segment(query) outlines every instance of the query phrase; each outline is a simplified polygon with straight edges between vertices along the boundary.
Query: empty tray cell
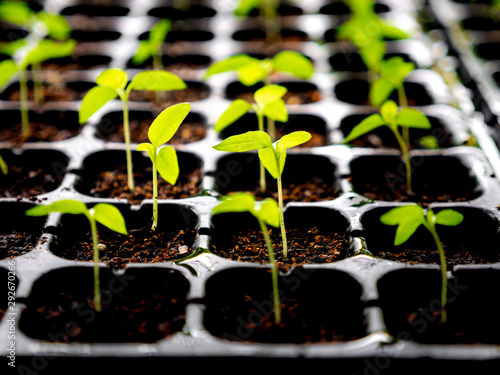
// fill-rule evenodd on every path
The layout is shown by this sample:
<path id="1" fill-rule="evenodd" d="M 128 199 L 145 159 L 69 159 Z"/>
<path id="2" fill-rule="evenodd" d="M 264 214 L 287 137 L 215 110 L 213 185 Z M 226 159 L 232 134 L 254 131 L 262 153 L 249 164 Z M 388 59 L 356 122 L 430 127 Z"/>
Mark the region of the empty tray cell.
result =
<path id="1" fill-rule="evenodd" d="M 197 232 L 198 216 L 193 210 L 185 206 L 174 204 L 159 204 L 158 211 L 158 226 L 155 232 L 151 230 L 152 224 L 153 208 L 152 204 L 144 204 L 137 210 L 131 210 L 127 204 L 117 204 L 118 208 L 124 217 L 127 229 L 127 235 L 117 233 L 98 223 L 97 227 L 100 246 L 99 253 L 100 260 L 113 268 L 121 268 L 130 263 L 161 263 L 176 260 L 188 256 L 194 251 Z M 46 228 L 50 233 L 54 234 L 54 238 L 49 244 L 49 249 L 52 253 L 61 258 L 89 262 L 93 262 L 93 246 L 89 223 L 84 215 L 63 215 L 57 226 Z"/>
<path id="2" fill-rule="evenodd" d="M 439 118 L 432 116 L 427 116 L 432 128 L 428 129 L 409 128 L 410 148 L 414 149 L 447 148 L 461 144 L 457 140 L 461 138 L 454 133 L 454 129 Z M 364 135 L 352 140 L 349 144 L 355 147 L 384 148 L 399 148 L 396 138 L 392 131 L 387 126 L 381 126 Z M 370 115 L 369 113 L 356 113 L 347 116 L 342 119 L 340 123 L 340 128 L 345 138 L 349 135 L 353 128 Z"/>
<path id="3" fill-rule="evenodd" d="M 498 234 L 498 222 L 492 213 L 478 208 L 470 207 L 451 206 L 447 208 L 460 212 L 463 216 L 463 220 L 458 226 L 449 226 L 437 225 L 437 231 L 444 248 L 448 266 L 459 265 L 486 264 L 500 261 L 500 238 Z M 364 230 L 367 248 L 373 255 L 384 259 L 411 264 L 440 264 L 438 249 L 431 235 L 422 224 L 408 241 L 398 246 L 393 245 L 397 226 L 393 226 L 382 224 L 379 217 L 393 207 L 380 207 L 369 210 L 361 216 L 361 220 Z M 433 208 L 435 214 L 443 208 Z"/>
<path id="4" fill-rule="evenodd" d="M 199 54 L 184 54 L 176 56 L 162 55 L 162 61 L 164 69 L 172 72 L 176 74 L 179 72 L 185 71 L 198 70 L 207 68 L 212 62 L 212 60 L 210 56 Z M 145 69 L 153 69 L 153 63 L 152 58 L 147 59 L 147 60 L 140 64 L 134 64 L 131 59 L 127 63 L 127 68 L 138 69 L 138 68 Z"/>
<path id="5" fill-rule="evenodd" d="M 183 275 L 177 271 L 157 268 L 129 269 L 123 274 L 114 274 L 108 269 L 100 269 L 100 276 L 102 311 L 97 313 L 94 307 L 93 272 L 91 267 L 72 267 L 50 271 L 36 281 L 26 303 L 27 307 L 23 311 L 19 320 L 19 328 L 31 338 L 51 342 L 99 342 L 103 343 L 124 342 L 141 342 L 148 343 L 157 341 L 182 331 L 185 321 L 186 296 L 189 290 L 189 284 Z"/>
<path id="6" fill-rule="evenodd" d="M 296 131 L 306 131 L 310 133 L 312 137 L 309 141 L 296 147 L 304 148 L 322 146 L 329 144 L 329 140 L 327 126 L 326 122 L 320 117 L 314 115 L 304 114 L 290 114 L 287 124 L 279 122 L 275 123 L 277 140 L 284 135 Z M 253 131 L 258 130 L 258 123 L 257 116 L 253 113 L 249 113 L 244 115 L 219 133 L 219 137 L 222 139 L 235 135 L 242 134 L 248 131 Z M 263 125 L 267 128 L 266 119 L 264 119 L 265 124 Z"/>
<path id="7" fill-rule="evenodd" d="M 82 127 L 79 123 L 78 118 L 78 112 L 73 110 L 47 110 L 43 112 L 28 111 L 28 118 L 30 122 L 31 134 L 29 138 L 23 138 L 21 121 L 21 112 L 18 110 L 0 110 L 0 116 L 2 120 L 0 127 L 0 141 L 13 145 L 21 145 L 26 143 L 39 142 L 54 142 L 61 141 L 72 138 L 80 134 Z"/>
<path id="8" fill-rule="evenodd" d="M 411 157 L 413 195 L 408 194 L 406 188 L 406 168 L 403 160 L 399 157 L 391 155 L 372 155 L 357 157 L 351 161 L 351 182 L 354 192 L 373 200 L 394 201 L 411 201 L 426 205 L 433 202 L 457 202 L 473 200 L 483 193 L 476 177 L 467 164 L 460 158 L 455 156 L 435 155 L 417 156 Z"/>
<path id="9" fill-rule="evenodd" d="M 187 10 L 177 9 L 171 6 L 162 6 L 153 8 L 147 12 L 148 16 L 160 18 L 167 18 L 173 20 L 186 20 L 193 19 L 210 18 L 216 16 L 216 10 L 208 6 L 199 4 L 188 4 Z"/>
<path id="10" fill-rule="evenodd" d="M 282 177 L 283 183 L 283 198 L 285 203 L 289 201 L 320 201 L 336 198 L 339 194 L 339 183 L 337 175 L 337 167 L 326 157 L 318 155 L 294 154 L 290 151 L 287 155 Z M 259 199 L 263 197 L 271 196 L 278 200 L 276 180 L 266 171 L 267 190 L 264 195 L 260 189 L 260 162 L 257 153 L 235 153 L 220 158 L 217 164 L 217 168 L 214 174 L 215 180 L 215 189 L 222 195 L 238 191 L 249 191 Z"/>
<path id="11" fill-rule="evenodd" d="M 95 197 L 128 199 L 130 203 L 139 203 L 145 199 L 152 199 L 153 188 L 152 183 L 152 162 L 143 152 L 132 151 L 132 159 L 135 189 L 133 193 L 128 190 L 126 159 L 126 150 L 114 150 L 102 151 L 91 154 L 84 160 L 82 171 L 74 171 L 80 175 L 76 188 L 81 193 Z M 200 192 L 202 177 L 202 161 L 192 153 L 177 151 L 178 162 L 180 171 L 179 177 L 175 186 L 168 183 L 158 174 L 158 199 L 177 199 L 190 197 Z"/>
<path id="12" fill-rule="evenodd" d="M 318 87 L 314 83 L 303 81 L 290 81 L 286 82 L 277 82 L 274 83 L 286 87 L 288 90 L 283 97 L 284 102 L 289 105 L 296 104 L 305 104 L 317 102 L 321 100 L 321 93 Z M 232 100 L 239 99 L 243 99 L 252 103 L 254 102 L 254 95 L 255 91 L 263 87 L 263 83 L 258 83 L 254 85 L 247 86 L 239 82 L 231 82 L 226 88 L 225 94 L 227 98 Z"/>
<path id="13" fill-rule="evenodd" d="M 339 16 L 343 16 L 351 14 L 351 10 L 345 1 L 338 1 L 333 1 L 328 4 L 321 7 L 319 11 L 320 14 L 332 15 Z M 383 3 L 375 2 L 374 5 L 374 11 L 377 13 L 385 13 L 391 11 L 388 5 Z"/>
<path id="14" fill-rule="evenodd" d="M 481 58 L 487 60 L 500 60 L 500 42 L 492 41 L 488 42 L 477 43 L 474 48 L 476 54 Z"/>
<path id="15" fill-rule="evenodd" d="M 68 157 L 59 151 L 48 149 L 28 149 L 19 154 L 7 149 L 0 149 L 0 154 L 4 160 L 8 167 L 8 174 L 0 177 L 0 197 L 9 198 L 35 198 L 40 195 L 53 191 L 59 187 L 65 175 L 68 162 Z"/>
<path id="16" fill-rule="evenodd" d="M 236 41 L 241 42 L 263 42 L 266 38 L 266 33 L 264 30 L 256 29 L 245 29 L 234 32 L 231 37 Z M 282 42 L 303 42 L 308 41 L 309 37 L 304 31 L 293 29 L 286 28 L 282 28 L 280 36 Z"/>
<path id="17" fill-rule="evenodd" d="M 411 269 L 391 272 L 383 277 L 378 284 L 381 305 L 388 332 L 396 338 L 412 341 L 424 344 L 493 344 L 498 345 L 500 341 L 500 324 L 498 318 L 500 310 L 500 302 L 498 298 L 492 298 L 494 287 L 500 280 L 500 271 L 492 269 L 476 270 L 463 270 L 457 271 L 456 276 L 448 281 L 447 297 L 447 322 L 442 324 L 440 320 L 441 302 L 441 279 L 439 270 L 421 270 Z"/>
<path id="18" fill-rule="evenodd" d="M 126 7 L 118 5 L 98 5 L 80 4 L 78 5 L 70 6 L 66 7 L 61 10 L 61 15 L 68 16 L 74 16 L 76 15 L 92 17 L 122 17 L 127 15 L 130 10 Z"/>
<path id="19" fill-rule="evenodd" d="M 109 66 L 112 60 L 111 56 L 96 54 L 92 54 L 76 55 L 72 56 L 64 57 L 59 58 L 49 59 L 42 63 L 42 69 L 49 71 L 59 71 L 57 72 L 75 70 L 82 71 L 91 69 L 104 68 Z"/>
<path id="20" fill-rule="evenodd" d="M 355 340 L 364 336 L 366 329 L 363 318 L 363 304 L 360 299 L 361 287 L 356 281 L 346 274 L 338 271 L 314 269 L 303 269 L 299 267 L 290 274 L 279 278 L 279 291 L 281 298 L 281 325 L 274 324 L 272 283 L 270 271 L 266 269 L 248 268 L 241 269 L 235 268 L 220 272 L 209 279 L 206 288 L 206 308 L 204 316 L 204 325 L 211 334 L 220 338 L 231 341 L 269 343 L 320 343 L 343 342 Z M 325 285 L 333 286 L 325 289 Z"/>
<path id="21" fill-rule="evenodd" d="M 338 100 L 349 104 L 358 105 L 370 105 L 369 100 L 369 84 L 367 80 L 361 79 L 346 79 L 336 84 L 334 88 L 334 94 Z M 404 87 L 409 106 L 423 106 L 435 104 L 435 100 L 422 83 L 416 82 L 405 82 Z M 388 99 L 398 102 L 398 97 L 396 89 Z"/>
<path id="22" fill-rule="evenodd" d="M 171 139 L 168 143 L 173 145 L 192 143 L 205 138 L 207 131 L 206 126 L 206 118 L 198 113 L 190 112 Z M 108 113 L 102 117 L 97 126 L 97 137 L 106 141 L 124 143 L 123 111 L 117 111 Z M 130 138 L 132 143 L 136 143 L 149 142 L 148 133 L 150 127 L 156 117 L 151 111 L 129 110 L 130 128 Z"/>
<path id="23" fill-rule="evenodd" d="M 111 30 L 86 30 L 74 29 L 71 33 L 71 37 L 78 42 L 103 42 L 116 41 L 121 37 L 121 33 L 117 31 Z"/>
<path id="24" fill-rule="evenodd" d="M 24 202 L 0 202 L 0 209 L 2 213 L 0 220 L 0 259 L 11 259 L 26 253 L 34 249 L 42 235 L 45 219 L 40 217 L 29 217 L 25 215 L 26 210 L 35 206 L 35 204 Z M 3 301 L 7 301 L 4 297 Z M 2 279 L 7 281 L 7 278 Z"/>
<path id="25" fill-rule="evenodd" d="M 285 210 L 284 217 L 287 236 L 287 246 L 288 256 L 284 258 L 281 235 L 281 229 L 268 226 L 276 258 L 279 266 L 289 267 L 295 264 L 313 263 L 332 263 L 346 258 L 349 254 L 351 241 L 349 224 L 345 216 L 337 210 L 321 207 L 300 207 L 292 206 Z M 262 232 L 255 218 L 246 213 L 226 213 L 212 216 L 212 224 L 211 251 L 215 254 L 228 259 L 245 262 L 269 263 L 269 256 Z"/>

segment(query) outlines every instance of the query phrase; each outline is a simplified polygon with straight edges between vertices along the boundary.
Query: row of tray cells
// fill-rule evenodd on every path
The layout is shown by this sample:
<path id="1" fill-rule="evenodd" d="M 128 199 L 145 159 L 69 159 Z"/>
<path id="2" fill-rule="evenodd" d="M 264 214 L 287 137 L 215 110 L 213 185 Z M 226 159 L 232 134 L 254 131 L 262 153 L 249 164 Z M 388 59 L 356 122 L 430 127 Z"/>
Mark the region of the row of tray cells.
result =
<path id="1" fill-rule="evenodd" d="M 29 297 L 18 302 L 25 305 L 18 322 L 21 332 L 32 339 L 54 342 L 155 342 L 181 332 L 190 323 L 189 331 L 204 330 L 214 337 L 232 341 L 286 343 L 312 343 L 347 342 L 363 338 L 374 330 L 384 328 L 394 338 L 427 344 L 498 344 L 500 325 L 496 316 L 499 306 L 498 298 L 490 298 L 494 290 L 487 287 L 498 283 L 500 270 L 459 270 L 450 281 L 447 306 L 448 318 L 445 331 L 439 322 L 440 300 L 440 276 L 438 270 L 411 269 L 388 272 L 379 279 L 363 282 L 376 283 L 378 297 L 376 301 L 367 301 L 363 294 L 363 286 L 348 273 L 338 270 L 296 267 L 289 275 L 280 276 L 281 316 L 286 328 L 267 328 L 266 320 L 272 319 L 272 295 L 269 273 L 266 269 L 233 267 L 213 274 L 206 280 L 205 293 L 193 303 L 196 307 L 203 306 L 202 321 L 189 320 L 190 302 L 188 297 L 190 283 L 180 272 L 162 268 L 130 268 L 125 274 L 114 274 L 108 269 L 101 269 L 101 281 L 103 308 L 97 319 L 93 310 L 92 270 L 88 267 L 66 267 L 50 271 L 35 281 Z M 0 268 L 0 275 L 7 274 L 5 268 Z M 380 309 L 381 314 L 372 314 L 375 309 Z"/>
<path id="2" fill-rule="evenodd" d="M 353 156 L 348 164 L 349 172 L 345 174 L 330 154 L 289 153 L 282 176 L 284 202 L 313 202 L 333 200 L 344 193 L 353 192 L 364 197 L 366 201 L 411 201 L 426 205 L 436 202 L 470 202 L 482 196 L 488 196 L 493 200 L 495 192 L 488 183 L 492 177 L 480 171 L 482 163 L 475 155 L 440 154 L 414 155 L 411 159 L 414 196 L 406 194 L 406 166 L 397 154 L 366 154 Z M 152 197 L 152 166 L 147 156 L 138 151 L 132 151 L 133 172 L 137 188 L 132 194 L 128 191 L 125 151 L 121 149 L 97 151 L 86 155 L 79 167 L 68 169 L 68 157 L 60 151 L 47 149 L 30 149 L 18 154 L 11 150 L 3 149 L 2 156 L 11 170 L 2 180 L 0 197 L 35 199 L 39 196 L 50 193 L 56 189 L 73 189 L 84 196 L 108 199 L 125 199 L 138 205 L 142 200 Z M 249 191 L 261 197 L 259 185 L 260 168 L 257 153 L 250 152 L 221 155 L 215 159 L 214 169 L 209 168 L 201 156 L 192 152 L 177 150 L 180 172 L 179 179 L 174 186 L 159 177 L 158 199 L 181 199 L 203 194 L 225 195 L 237 191 Z M 266 172 L 269 195 L 277 199 L 276 181 Z"/>
<path id="3" fill-rule="evenodd" d="M 208 249 L 216 255 L 231 260 L 268 263 L 267 257 L 254 258 L 255 247 L 261 246 L 265 250 L 265 244 L 256 220 L 246 213 L 229 213 L 212 216 L 201 207 L 162 202 L 159 207 L 159 226 L 155 236 L 151 236 L 152 204 L 142 204 L 138 209 L 131 209 L 127 203 L 114 203 L 122 211 L 129 234 L 122 235 L 100 226 L 99 231 L 100 243 L 104 245 L 100 252 L 100 259 L 115 268 L 120 268 L 129 263 L 159 263 L 180 259 L 193 254 L 200 248 Z M 431 234 L 421 225 L 409 240 L 400 246 L 393 245 L 397 227 L 382 224 L 379 217 L 396 205 L 365 207 L 361 213 L 351 217 L 353 208 L 344 210 L 318 205 L 291 205 L 285 208 L 285 222 L 288 233 L 289 253 L 306 263 L 319 264 L 336 262 L 360 253 L 367 253 L 379 258 L 405 264 L 439 264 L 439 255 Z M 50 252 L 63 259 L 92 261 L 92 241 L 84 215 L 63 215 L 56 223 L 54 218 L 46 224 L 46 218 L 25 217 L 25 212 L 34 202 L 0 202 L 3 213 L 2 230 L 9 234 L 2 245 L 5 259 L 13 258 L 35 249 L 43 233 L 53 235 L 52 239 L 42 241 L 42 248 L 47 245 Z M 449 266 L 464 265 L 491 264 L 500 262 L 500 242 L 496 212 L 489 210 L 460 204 L 447 206 L 463 214 L 464 219 L 459 225 L 451 227 L 439 226 L 438 230 L 446 253 Z M 288 262 L 283 257 L 278 229 L 270 228 L 271 236 L 277 245 L 275 249 L 279 261 Z M 431 206 L 435 212 L 442 210 L 442 206 Z"/>

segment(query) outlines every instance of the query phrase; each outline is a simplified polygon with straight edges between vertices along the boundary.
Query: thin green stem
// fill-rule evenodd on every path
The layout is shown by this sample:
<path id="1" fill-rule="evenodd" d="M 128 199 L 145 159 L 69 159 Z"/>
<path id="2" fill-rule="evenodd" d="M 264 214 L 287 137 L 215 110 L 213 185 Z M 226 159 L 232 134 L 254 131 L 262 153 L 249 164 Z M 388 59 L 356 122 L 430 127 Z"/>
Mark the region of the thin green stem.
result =
<path id="1" fill-rule="evenodd" d="M 440 258 L 441 267 L 441 304 L 442 308 L 441 317 L 441 323 L 445 323 L 447 320 L 446 304 L 447 300 L 447 264 L 446 259 L 445 252 L 440 239 L 438 235 L 436 230 L 435 225 L 433 218 L 429 218 L 429 212 L 427 220 L 428 224 L 427 227 L 432 235 L 438 249 L 439 254 Z"/>
<path id="2" fill-rule="evenodd" d="M 44 90 L 43 85 L 43 74 L 42 70 L 41 65 L 40 63 L 34 63 L 32 67 L 33 80 L 34 84 L 34 95 L 35 103 L 39 106 L 43 104 L 45 100 Z"/>
<path id="3" fill-rule="evenodd" d="M 265 192 L 267 188 L 266 183 L 266 177 L 264 164 L 259 159 L 260 167 L 260 185 L 261 193 Z M 258 123 L 258 127 L 259 131 L 264 131 L 263 116 L 263 115 L 257 112 Z"/>
<path id="4" fill-rule="evenodd" d="M 90 223 L 93 245 L 93 254 L 94 268 L 93 266 L 94 274 L 94 297 L 95 311 L 100 312 L 102 307 L 101 306 L 100 280 L 99 271 L 99 258 L 98 237 L 96 223 L 94 219 L 89 215 L 88 218 Z"/>
<path id="5" fill-rule="evenodd" d="M 397 88 L 398 95 L 399 101 L 399 106 L 403 108 L 407 107 L 408 105 L 407 98 L 403 83 L 401 83 Z M 409 129 L 408 127 L 403 127 L 402 134 L 403 134 L 403 138 L 406 143 L 408 150 L 410 146 Z"/>
<path id="6" fill-rule="evenodd" d="M 8 167 L 8 166 L 2 157 L 0 155 L 0 171 L 5 175 L 7 175 L 9 170 Z"/>
<path id="7" fill-rule="evenodd" d="M 128 187 L 131 193 L 134 191 L 133 169 L 132 162 L 132 156 L 130 142 L 131 144 L 130 135 L 129 120 L 128 101 L 128 97 L 124 95 L 122 96 L 123 108 L 123 118 L 124 134 L 126 146 L 126 153 L 127 173 Z"/>
<path id="8" fill-rule="evenodd" d="M 281 175 L 278 171 L 277 179 L 278 191 L 278 201 L 280 217 L 280 224 L 282 237 L 283 247 L 283 254 L 286 259 L 287 257 L 287 241 L 285 225 L 284 221 L 283 204 L 282 183 Z"/>
<path id="9" fill-rule="evenodd" d="M 401 150 L 406 169 L 406 178 L 407 194 L 413 194 L 412 183 L 411 165 L 408 150 L 406 144 L 404 140 L 399 133 L 397 129 L 397 125 L 393 123 L 390 127 L 394 134 L 397 140 Z"/>
<path id="10" fill-rule="evenodd" d="M 273 291 L 274 303 L 274 308 L 275 324 L 281 324 L 281 313 L 279 293 L 278 284 L 278 272 L 273 248 L 271 239 L 266 225 L 263 220 L 258 219 L 265 241 L 269 256 L 271 268 L 272 276 Z"/>
<path id="11" fill-rule="evenodd" d="M 158 193 L 157 172 L 156 161 L 154 160 L 152 161 L 153 165 L 153 220 L 152 231 L 155 231 L 158 225 Z"/>
<path id="12" fill-rule="evenodd" d="M 270 137 L 272 142 L 276 142 L 276 130 L 275 123 L 274 119 L 272 119 L 268 117 L 267 120 L 267 132 Z M 271 85 L 271 80 L 270 73 L 268 73 L 264 80 L 264 86 L 268 86 Z"/>
<path id="13" fill-rule="evenodd" d="M 264 0 L 262 3 L 263 8 L 261 8 L 264 17 L 266 36 L 266 41 L 271 44 L 279 41 L 280 39 L 281 26 L 280 23 L 281 21 L 277 13 L 277 8 L 278 4 L 276 0 Z"/>
<path id="14" fill-rule="evenodd" d="M 28 116 L 28 92 L 26 72 L 23 68 L 19 71 L 20 93 L 20 106 L 22 126 L 22 134 L 25 140 L 31 136 L 31 129 Z"/>

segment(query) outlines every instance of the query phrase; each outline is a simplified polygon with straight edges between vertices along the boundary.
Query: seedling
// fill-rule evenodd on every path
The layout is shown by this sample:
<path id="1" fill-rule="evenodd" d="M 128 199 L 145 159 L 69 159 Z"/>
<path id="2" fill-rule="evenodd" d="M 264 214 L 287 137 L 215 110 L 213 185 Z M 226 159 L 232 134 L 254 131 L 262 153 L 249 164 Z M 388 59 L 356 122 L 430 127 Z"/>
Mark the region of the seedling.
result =
<path id="1" fill-rule="evenodd" d="M 160 148 L 160 146 L 169 141 L 175 133 L 182 122 L 190 111 L 190 103 L 181 103 L 167 108 L 157 116 L 151 125 L 148 131 L 148 137 L 151 143 L 142 143 L 137 146 L 137 151 L 147 151 L 148 155 L 152 162 L 153 168 L 153 218 L 152 231 L 156 230 L 158 223 L 158 190 L 157 175 L 159 172 L 163 179 L 173 185 L 176 183 L 179 173 L 179 169 L 177 157 L 175 149 L 171 146 L 165 146 Z"/>
<path id="2" fill-rule="evenodd" d="M 246 133 L 229 137 L 217 145 L 212 147 L 218 151 L 237 152 L 247 152 L 253 150 L 258 150 L 258 155 L 261 163 L 273 178 L 277 180 L 278 199 L 281 231 L 283 243 L 283 252 L 285 259 L 287 256 L 287 243 L 284 219 L 283 209 L 282 173 L 284 168 L 286 157 L 286 150 L 306 142 L 311 138 L 311 134 L 305 131 L 296 131 L 289 134 L 285 135 L 279 140 L 273 143 L 269 135 L 263 131 L 250 131 Z"/>
<path id="3" fill-rule="evenodd" d="M 288 114 L 285 102 L 281 99 L 287 90 L 285 87 L 277 85 L 269 85 L 257 90 L 254 95 L 255 104 L 252 104 L 242 99 L 237 99 L 231 103 L 229 107 L 224 111 L 215 124 L 214 129 L 217 133 L 221 131 L 251 110 L 255 111 L 258 121 L 258 131 L 264 131 L 264 116 L 268 121 L 268 126 L 267 130 L 272 142 L 276 137 L 274 128 L 270 128 L 270 119 L 283 122 L 288 121 Z M 260 162 L 260 187 L 263 193 L 266 189 L 265 170 L 264 165 Z"/>
<path id="4" fill-rule="evenodd" d="M 406 188 L 408 194 L 413 194 L 411 174 L 411 167 L 409 154 L 407 145 L 399 131 L 398 126 L 405 128 L 413 128 L 430 129 L 431 125 L 428 119 L 423 113 L 416 109 L 406 107 L 398 111 L 398 107 L 394 101 L 388 100 L 381 105 L 380 114 L 372 114 L 356 125 L 344 140 L 344 143 L 347 143 L 358 137 L 367 133 L 381 126 L 387 126 L 392 132 L 396 138 L 406 167 Z"/>
<path id="5" fill-rule="evenodd" d="M 314 73 L 314 66 L 308 58 L 298 52 L 288 51 L 281 51 L 272 58 L 258 59 L 245 54 L 238 54 L 212 64 L 207 70 L 205 74 L 205 78 L 218 74 L 229 72 L 236 72 L 240 82 L 247 86 L 251 86 L 259 82 L 263 82 L 265 86 L 271 85 L 271 77 L 277 73 L 283 73 L 292 75 L 300 79 L 309 79 Z M 268 128 L 272 139 L 275 140 L 274 133 L 274 118 L 268 116 Z"/>
<path id="6" fill-rule="evenodd" d="M 84 202 L 68 199 L 63 199 L 47 205 L 39 205 L 31 208 L 26 211 L 26 215 L 31 216 L 44 216 L 53 213 L 58 212 L 62 214 L 83 214 L 88 220 L 90 224 L 93 246 L 94 276 L 94 300 L 95 310 L 100 312 L 102 308 L 101 303 L 101 297 L 99 273 L 99 265 L 98 267 L 99 258 L 98 235 L 96 222 L 98 222 L 113 231 L 123 234 L 127 234 L 125 221 L 120 211 L 113 205 L 105 203 L 99 203 L 89 210 Z"/>
<path id="7" fill-rule="evenodd" d="M 443 246 L 436 229 L 436 224 L 448 226 L 455 226 L 459 224 L 463 221 L 463 215 L 455 210 L 449 209 L 442 210 L 435 214 L 430 208 L 425 215 L 422 207 L 415 205 L 407 205 L 394 208 L 382 215 L 380 219 L 383 224 L 390 225 L 398 225 L 394 241 L 395 246 L 401 245 L 409 239 L 422 224 L 431 234 L 438 249 L 440 258 L 441 280 L 441 304 L 442 308 L 441 317 L 441 322 L 445 323 L 447 319 L 446 305 L 447 297 L 447 265 L 445 253 Z"/>
<path id="8" fill-rule="evenodd" d="M 156 91 L 179 90 L 187 88 L 185 82 L 180 78 L 172 73 L 161 70 L 145 71 L 140 72 L 127 84 L 129 78 L 127 73 L 123 70 L 114 68 L 110 68 L 102 72 L 96 79 L 97 86 L 88 91 L 82 101 L 79 111 L 79 120 L 80 124 L 84 123 L 98 110 L 108 102 L 118 97 L 121 99 L 123 106 L 123 122 L 126 147 L 127 173 L 128 187 L 131 193 L 134 189 L 134 186 L 131 155 L 128 104 L 129 97 L 131 90 L 148 91 Z"/>
<path id="9" fill-rule="evenodd" d="M 240 0 L 233 14 L 238 17 L 247 17 L 253 9 L 258 9 L 260 17 L 263 17 L 265 27 L 266 39 L 267 43 L 273 43 L 280 40 L 281 22 L 278 13 L 279 0 Z"/>
<path id="10" fill-rule="evenodd" d="M 2 174 L 7 175 L 8 173 L 8 166 L 3 158 L 0 155 L 0 172 L 1 170 Z"/>
<path id="11" fill-rule="evenodd" d="M 278 285 L 278 272 L 276 264 L 275 256 L 269 232 L 266 224 L 276 227 L 280 226 L 280 217 L 278 207 L 275 200 L 268 198 L 261 201 L 260 205 L 257 205 L 254 196 L 249 193 L 241 193 L 241 192 L 228 195 L 222 198 L 220 203 L 212 209 L 212 215 L 231 212 L 248 212 L 254 216 L 257 220 L 261 229 L 266 245 L 269 257 L 271 267 L 274 303 L 274 315 L 276 324 L 281 324 L 281 312 Z"/>
<path id="12" fill-rule="evenodd" d="M 0 88 L 4 87 L 17 72 L 19 78 L 20 92 L 20 106 L 22 126 L 22 135 L 26 140 L 31 135 L 31 131 L 28 114 L 28 101 L 27 68 L 31 65 L 39 64 L 48 59 L 67 56 L 71 54 L 76 44 L 75 40 L 70 40 L 63 42 L 59 42 L 48 39 L 44 39 L 39 41 L 36 45 L 29 44 L 24 47 L 17 49 L 13 59 L 8 59 L 0 62 Z"/>
<path id="13" fill-rule="evenodd" d="M 137 50 L 132 58 L 132 64 L 139 65 L 143 63 L 148 59 L 152 57 L 153 67 L 154 70 L 161 70 L 164 68 L 162 58 L 162 52 L 161 47 L 168 33 L 171 29 L 171 21 L 167 19 L 162 19 L 153 26 L 149 32 L 149 38 L 140 42 Z"/>

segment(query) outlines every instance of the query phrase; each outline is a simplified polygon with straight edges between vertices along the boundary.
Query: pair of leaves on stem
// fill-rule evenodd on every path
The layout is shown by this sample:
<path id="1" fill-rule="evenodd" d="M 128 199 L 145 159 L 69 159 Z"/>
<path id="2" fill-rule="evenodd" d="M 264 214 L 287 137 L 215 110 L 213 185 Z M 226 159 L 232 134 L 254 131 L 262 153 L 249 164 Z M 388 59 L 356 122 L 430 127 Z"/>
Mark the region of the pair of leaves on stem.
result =
<path id="1" fill-rule="evenodd" d="M 378 77 L 373 82 L 370 89 L 369 96 L 370 103 L 374 106 L 379 107 L 391 94 L 396 89 L 403 88 L 404 80 L 410 73 L 414 71 L 415 67 L 413 63 L 407 62 L 398 55 L 387 60 L 381 61 L 378 65 L 377 69 Z M 402 98 L 399 98 L 401 104 Z"/>
<path id="2" fill-rule="evenodd" d="M 139 65 L 145 62 L 147 59 L 156 55 L 161 55 L 161 51 L 160 48 L 164 41 L 168 33 L 171 29 L 171 20 L 167 19 L 160 19 L 150 30 L 148 39 L 140 41 L 138 48 L 132 58 L 132 64 Z"/>
<path id="3" fill-rule="evenodd" d="M 400 245 L 407 241 L 420 225 L 424 225 L 428 229 L 436 224 L 448 226 L 455 226 L 459 224 L 463 221 L 463 215 L 455 210 L 449 209 L 442 210 L 435 214 L 432 210 L 428 210 L 426 216 L 424 213 L 424 209 L 417 205 L 407 205 L 398 207 L 392 209 L 381 216 L 380 219 L 383 224 L 394 226 L 397 225 L 396 236 L 395 234 L 394 245 L 396 246 Z"/>
<path id="4" fill-rule="evenodd" d="M 235 212 L 248 212 L 250 213 L 259 220 L 269 225 L 276 227 L 280 227 L 280 217 L 278 205 L 274 199 L 266 198 L 261 201 L 258 206 L 255 198 L 252 194 L 244 192 L 238 192 L 222 197 L 220 203 L 212 209 L 213 215 L 217 214 Z"/>
<path id="5" fill-rule="evenodd" d="M 369 116 L 356 125 L 344 140 L 344 143 L 347 143 L 358 137 L 367 133 L 381 126 L 388 126 L 393 132 L 397 132 L 397 126 L 412 128 L 428 129 L 432 127 L 426 115 L 414 108 L 405 107 L 398 111 L 398 105 L 393 101 L 388 99 L 381 107 L 380 114 L 373 114 Z"/>
<path id="6" fill-rule="evenodd" d="M 111 230 L 121 234 L 127 234 L 127 231 L 125 221 L 119 209 L 110 204 L 104 203 L 99 203 L 90 209 L 86 205 L 84 202 L 68 199 L 58 200 L 47 205 L 39 205 L 31 208 L 26 211 L 26 215 L 31 216 L 44 216 L 58 212 L 64 214 L 84 214 L 89 220 L 95 220 Z"/>
<path id="7" fill-rule="evenodd" d="M 311 133 L 304 131 L 296 131 L 284 136 L 273 144 L 269 135 L 263 131 L 250 131 L 243 134 L 232 136 L 212 148 L 219 151 L 236 152 L 246 152 L 254 150 L 258 150 L 258 156 L 264 166 L 271 175 L 275 179 L 282 174 L 284 168 L 286 157 L 286 150 L 306 142 L 311 138 Z"/>
<path id="8" fill-rule="evenodd" d="M 246 86 L 250 86 L 262 81 L 268 81 L 271 74 L 275 72 L 287 73 L 301 79 L 308 79 L 314 74 L 314 67 L 311 61 L 303 55 L 294 51 L 281 51 L 272 58 L 258 59 L 245 54 L 238 54 L 212 64 L 207 70 L 205 74 L 205 78 L 218 74 L 233 71 L 237 71 L 238 80 Z"/>
<path id="9" fill-rule="evenodd" d="M 84 123 L 99 109 L 105 104 L 119 96 L 122 101 L 127 102 L 130 94 L 131 90 L 146 91 L 156 91 L 181 90 L 187 87 L 184 81 L 176 75 L 166 71 L 152 70 L 154 71 L 143 71 L 134 76 L 132 80 L 128 83 L 129 79 L 128 75 L 124 70 L 112 68 L 104 71 L 98 76 L 96 80 L 97 86 L 93 87 L 85 96 L 82 101 L 79 111 L 79 122 Z"/>
<path id="10" fill-rule="evenodd" d="M 146 151 L 151 160 L 164 180 L 175 186 L 179 174 L 179 169 L 177 155 L 175 149 L 171 146 L 165 146 L 160 148 L 160 146 L 169 141 L 175 133 L 189 112 L 191 107 L 189 103 L 180 103 L 167 108 L 157 116 L 151 125 L 148 131 L 148 138 L 151 143 L 142 143 L 137 146 L 137 151 Z"/>
<path id="11" fill-rule="evenodd" d="M 288 90 L 283 86 L 277 85 L 267 85 L 255 91 L 254 96 L 255 104 L 252 104 L 242 99 L 238 99 L 234 100 L 218 119 L 214 126 L 215 132 L 220 132 L 252 109 L 259 115 L 261 115 L 276 121 L 287 122 L 288 120 L 288 113 L 285 102 L 281 99 Z"/>

